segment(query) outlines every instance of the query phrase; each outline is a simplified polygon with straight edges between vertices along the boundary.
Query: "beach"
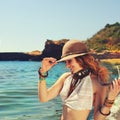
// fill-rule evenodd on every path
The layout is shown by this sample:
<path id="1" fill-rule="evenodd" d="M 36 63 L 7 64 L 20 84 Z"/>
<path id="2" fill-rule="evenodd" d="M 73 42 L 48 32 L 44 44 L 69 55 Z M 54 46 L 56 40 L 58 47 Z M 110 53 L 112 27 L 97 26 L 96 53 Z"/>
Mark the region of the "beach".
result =
<path id="1" fill-rule="evenodd" d="M 117 59 L 103 59 L 100 61 L 112 64 L 116 65 L 114 64 L 119 64 L 120 66 L 120 58 L 115 58 Z"/>

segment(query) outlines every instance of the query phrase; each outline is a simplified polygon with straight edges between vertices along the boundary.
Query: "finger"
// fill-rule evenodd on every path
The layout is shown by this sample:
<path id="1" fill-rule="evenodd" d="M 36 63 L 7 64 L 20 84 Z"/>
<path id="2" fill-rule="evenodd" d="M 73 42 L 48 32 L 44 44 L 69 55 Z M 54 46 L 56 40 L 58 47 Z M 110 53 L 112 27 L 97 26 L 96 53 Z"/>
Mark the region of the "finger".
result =
<path id="1" fill-rule="evenodd" d="M 113 88 L 116 93 L 117 94 L 120 90 L 120 86 L 118 82 L 118 80 L 114 80 L 113 83 Z"/>
<path id="2" fill-rule="evenodd" d="M 120 87 L 120 79 L 118 79 L 118 83 Z"/>
<path id="3" fill-rule="evenodd" d="M 115 87 L 118 91 L 119 88 L 119 85 L 118 80 L 115 80 Z"/>
<path id="4" fill-rule="evenodd" d="M 111 86 L 112 90 L 113 89 L 115 84 L 115 80 L 113 80 Z"/>
<path id="5" fill-rule="evenodd" d="M 116 80 L 113 80 L 111 85 L 110 88 L 111 91 L 116 91 Z"/>
<path id="6" fill-rule="evenodd" d="M 116 80 L 116 85 L 117 89 L 120 89 L 120 80 L 118 80 L 120 79 Z"/>
<path id="7" fill-rule="evenodd" d="M 120 91 L 120 79 L 116 80 L 118 81 L 118 88 Z"/>
<path id="8" fill-rule="evenodd" d="M 50 64 L 54 64 L 57 63 L 56 60 L 57 59 L 50 59 L 49 62 Z"/>

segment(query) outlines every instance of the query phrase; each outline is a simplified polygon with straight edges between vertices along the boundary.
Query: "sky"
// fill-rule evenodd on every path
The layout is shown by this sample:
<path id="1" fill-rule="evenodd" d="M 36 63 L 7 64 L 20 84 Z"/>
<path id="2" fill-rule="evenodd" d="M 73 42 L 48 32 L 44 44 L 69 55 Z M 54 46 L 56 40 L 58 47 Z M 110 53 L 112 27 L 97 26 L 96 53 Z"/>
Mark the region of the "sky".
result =
<path id="1" fill-rule="evenodd" d="M 91 37 L 95 34 L 100 30 L 104 28 L 106 24 L 113 24 L 117 22 L 119 22 L 120 24 L 120 0 L 0 0 L 0 52 L 30 52 L 36 50 L 43 51 L 46 40 L 52 40 L 71 39 L 86 40 Z"/>

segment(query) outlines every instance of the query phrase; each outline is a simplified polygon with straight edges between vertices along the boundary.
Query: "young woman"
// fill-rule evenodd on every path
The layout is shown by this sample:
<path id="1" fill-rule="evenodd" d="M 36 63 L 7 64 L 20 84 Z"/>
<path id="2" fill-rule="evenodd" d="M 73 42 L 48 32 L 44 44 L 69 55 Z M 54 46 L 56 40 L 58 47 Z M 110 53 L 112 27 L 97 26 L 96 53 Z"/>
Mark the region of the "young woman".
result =
<path id="1" fill-rule="evenodd" d="M 94 108 L 94 120 L 104 120 L 110 113 L 110 109 L 112 106 L 116 97 L 120 91 L 120 80 L 114 80 L 113 82 L 109 83 L 108 84 L 109 75 L 108 71 L 105 67 L 101 66 L 99 62 L 96 60 L 94 58 L 89 52 L 85 44 L 77 40 L 69 40 L 64 46 L 62 52 L 62 56 L 60 60 L 56 62 L 56 59 L 49 57 L 51 58 L 45 58 L 43 59 L 41 68 L 39 70 L 38 94 L 41 102 L 46 102 L 54 98 L 60 94 L 61 97 L 63 102 L 63 112 L 61 118 L 61 120 L 87 120 L 91 110 Z M 49 70 L 55 65 L 59 62 L 62 62 L 60 61 L 65 61 L 66 65 L 66 67 L 70 69 L 70 72 L 64 73 L 56 82 L 53 86 L 48 89 L 47 88 L 46 86 L 46 82 L 45 78 L 46 78 L 48 74 L 48 70 Z"/>

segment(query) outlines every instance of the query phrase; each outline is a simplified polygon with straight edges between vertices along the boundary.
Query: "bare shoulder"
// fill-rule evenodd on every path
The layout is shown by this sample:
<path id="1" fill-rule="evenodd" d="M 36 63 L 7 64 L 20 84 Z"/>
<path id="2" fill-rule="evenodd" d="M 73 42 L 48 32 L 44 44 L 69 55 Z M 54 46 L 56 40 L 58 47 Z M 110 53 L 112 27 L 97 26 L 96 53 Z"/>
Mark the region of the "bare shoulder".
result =
<path id="1" fill-rule="evenodd" d="M 96 76 L 92 74 L 90 75 L 92 76 L 90 76 L 92 80 L 92 82 L 94 93 L 101 91 L 101 90 L 105 88 L 99 83 L 97 76 Z"/>
<path id="2" fill-rule="evenodd" d="M 65 72 L 67 73 L 62 74 L 56 82 L 55 84 L 59 84 L 63 85 L 63 84 L 66 79 L 70 74 L 70 72 Z"/>
<path id="3" fill-rule="evenodd" d="M 96 76 L 92 74 L 90 75 L 93 85 L 97 86 L 95 85 L 99 86 L 99 82 L 98 81 L 97 76 Z"/>
<path id="4" fill-rule="evenodd" d="M 60 78 L 59 77 L 60 81 L 63 81 L 64 82 L 67 77 L 72 73 L 68 72 L 65 72 L 67 73 L 62 74 Z"/>
<path id="5" fill-rule="evenodd" d="M 97 76 L 96 76 L 92 74 L 90 75 L 92 76 L 90 76 L 92 80 L 93 87 L 94 93 L 100 93 L 107 90 L 107 87 L 100 84 L 100 82 L 98 80 Z"/>

